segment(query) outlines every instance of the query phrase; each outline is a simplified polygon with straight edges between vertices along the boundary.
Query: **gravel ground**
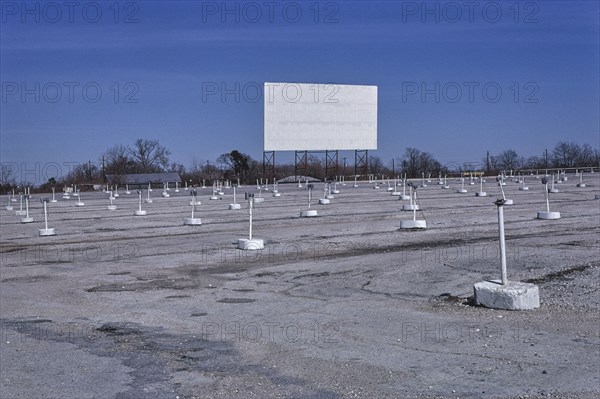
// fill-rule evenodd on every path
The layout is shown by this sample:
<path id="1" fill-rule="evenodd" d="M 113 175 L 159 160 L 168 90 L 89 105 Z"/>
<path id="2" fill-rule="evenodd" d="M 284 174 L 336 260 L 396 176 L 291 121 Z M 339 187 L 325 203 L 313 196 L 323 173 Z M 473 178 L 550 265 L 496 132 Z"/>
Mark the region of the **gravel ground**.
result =
<path id="1" fill-rule="evenodd" d="M 543 398 L 595 398 L 600 396 L 599 277 L 600 201 L 594 200 L 600 186 L 599 174 L 586 174 L 587 188 L 577 188 L 572 174 L 551 199 L 551 209 L 562 212 L 560 221 L 535 220 L 536 211 L 546 209 L 540 180 L 528 177 L 529 191 L 518 191 L 519 184 L 509 181 L 505 189 L 516 205 L 505 208 L 509 279 L 536 283 L 540 290 L 541 308 L 526 312 L 502 311 L 472 306 L 473 283 L 500 276 L 495 198 L 501 194 L 491 181 L 485 185 L 490 197 L 475 197 L 478 186 L 469 186 L 467 195 L 454 192 L 460 185 L 454 180 L 446 191 L 434 181 L 418 192 L 423 211 L 416 215 L 427 220 L 427 231 L 399 231 L 399 220 L 412 218 L 412 213 L 399 211 L 404 202 L 365 182 L 355 189 L 348 183 L 328 206 L 312 204 L 320 216 L 311 220 L 297 217 L 306 204 L 306 191 L 293 185 L 280 185 L 281 198 L 264 191 L 255 212 L 254 235 L 265 240 L 265 250 L 257 253 L 236 250 L 236 241 L 248 234 L 247 204 L 241 211 L 228 211 L 233 191 L 227 188 L 223 200 L 209 201 L 209 188 L 200 191 L 202 226 L 182 226 L 183 218 L 190 216 L 189 193 L 183 190 L 164 199 L 154 190 L 154 203 L 142 205 L 149 215 L 136 218 L 137 196 L 120 193 L 116 211 L 108 211 L 106 193 L 82 193 L 83 207 L 76 207 L 73 199 L 50 204 L 49 224 L 56 229 L 57 236 L 38 237 L 44 220 L 37 194 L 30 207 L 35 223 L 21 224 L 13 211 L 5 211 L 6 197 L 2 197 L 0 293 L 0 397 L 4 399 L 31 398 Z M 249 186 L 238 191 L 257 191 Z"/>

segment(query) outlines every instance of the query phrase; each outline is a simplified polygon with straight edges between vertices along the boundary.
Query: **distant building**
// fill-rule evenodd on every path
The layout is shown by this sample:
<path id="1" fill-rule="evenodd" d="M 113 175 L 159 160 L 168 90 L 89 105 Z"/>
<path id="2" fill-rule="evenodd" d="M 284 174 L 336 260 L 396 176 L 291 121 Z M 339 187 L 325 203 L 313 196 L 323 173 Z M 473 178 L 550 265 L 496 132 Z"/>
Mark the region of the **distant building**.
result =
<path id="1" fill-rule="evenodd" d="M 106 175 L 108 184 L 117 184 L 122 185 L 127 184 L 133 188 L 137 186 L 146 186 L 149 184 L 153 184 L 162 185 L 166 183 L 174 184 L 182 182 L 180 175 L 175 172 L 167 172 L 163 173 L 130 174 L 118 175 Z"/>

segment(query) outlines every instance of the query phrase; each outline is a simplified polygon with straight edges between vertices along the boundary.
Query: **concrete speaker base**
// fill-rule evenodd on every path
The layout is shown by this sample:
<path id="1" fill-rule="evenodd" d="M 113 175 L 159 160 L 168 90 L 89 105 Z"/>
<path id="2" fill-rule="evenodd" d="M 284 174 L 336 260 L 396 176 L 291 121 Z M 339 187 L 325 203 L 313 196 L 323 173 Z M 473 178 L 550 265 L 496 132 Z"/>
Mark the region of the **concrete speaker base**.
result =
<path id="1" fill-rule="evenodd" d="M 475 196 L 480 197 L 487 197 L 487 193 L 485 192 L 477 192 L 476 191 Z"/>
<path id="2" fill-rule="evenodd" d="M 324 205 L 329 205 L 330 203 L 330 199 L 324 198 L 320 199 L 319 200 L 319 204 Z"/>
<path id="3" fill-rule="evenodd" d="M 229 208 L 227 209 L 232 210 L 240 210 L 241 208 L 241 204 L 236 203 L 234 204 L 229 204 Z"/>
<path id="4" fill-rule="evenodd" d="M 26 217 L 21 219 L 21 223 L 25 224 L 26 223 L 30 223 L 34 222 L 34 219 L 31 217 Z"/>
<path id="5" fill-rule="evenodd" d="M 134 216 L 146 216 L 146 214 L 147 214 L 145 210 L 137 210 L 134 212 Z"/>
<path id="6" fill-rule="evenodd" d="M 318 216 L 318 214 L 317 210 L 303 210 L 305 211 L 301 211 L 300 217 L 314 217 Z"/>
<path id="7" fill-rule="evenodd" d="M 185 218 L 183 222 L 184 225 L 200 225 L 202 224 L 201 219 L 202 218 Z"/>
<path id="8" fill-rule="evenodd" d="M 537 285 L 518 282 L 508 282 L 507 285 L 503 285 L 497 280 L 492 281 L 485 281 L 474 284 L 474 294 L 475 304 L 494 309 L 515 310 L 530 310 L 539 308 L 540 304 L 539 299 L 539 291 Z"/>
<path id="9" fill-rule="evenodd" d="M 54 228 L 50 228 L 46 229 L 39 229 L 39 236 L 52 236 L 56 234 Z"/>
<path id="10" fill-rule="evenodd" d="M 260 250 L 264 249 L 264 241 L 261 239 L 238 239 L 238 241 L 237 248 L 243 250 Z"/>
<path id="11" fill-rule="evenodd" d="M 402 220 L 400 224 L 400 229 L 425 229 L 427 228 L 425 220 Z"/>
<path id="12" fill-rule="evenodd" d="M 549 220 L 555 220 L 560 219 L 560 212 L 556 212 L 540 211 L 537 213 L 537 217 L 538 219 Z"/>

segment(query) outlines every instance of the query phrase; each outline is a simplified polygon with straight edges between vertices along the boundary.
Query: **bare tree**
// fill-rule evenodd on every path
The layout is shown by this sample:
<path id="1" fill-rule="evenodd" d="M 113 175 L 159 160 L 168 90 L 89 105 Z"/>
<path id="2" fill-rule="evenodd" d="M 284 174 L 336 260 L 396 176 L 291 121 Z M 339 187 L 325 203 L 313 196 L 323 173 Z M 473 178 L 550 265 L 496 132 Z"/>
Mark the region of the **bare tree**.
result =
<path id="1" fill-rule="evenodd" d="M 525 166 L 526 168 L 535 169 L 544 169 L 545 167 L 545 160 L 543 157 L 539 156 L 530 156 L 527 160 Z"/>
<path id="2" fill-rule="evenodd" d="M 188 181 L 191 185 L 195 185 L 201 183 L 202 177 L 203 176 L 202 171 L 202 161 L 199 161 L 195 156 L 192 160 L 189 168 L 185 168 L 184 172 L 180 173 L 182 181 Z"/>
<path id="3" fill-rule="evenodd" d="M 190 174 L 197 174 L 195 173 L 201 174 L 203 161 L 200 161 L 194 157 L 191 162 L 190 168 L 188 169 Z"/>
<path id="4" fill-rule="evenodd" d="M 560 141 L 555 147 L 552 152 L 552 162 L 554 167 L 577 167 L 590 166 L 597 163 L 596 156 L 597 152 L 591 145 L 587 144 L 580 145 L 573 142 Z"/>
<path id="5" fill-rule="evenodd" d="M 552 152 L 552 157 L 553 163 L 555 167 L 572 167 L 576 165 L 577 158 L 579 157 L 580 148 L 576 143 L 572 142 L 560 141 L 555 147 Z"/>
<path id="6" fill-rule="evenodd" d="M 408 147 L 406 150 L 401 164 L 403 172 L 409 177 L 420 177 L 423 173 L 427 174 L 431 173 L 432 174 L 439 173 L 442 169 L 442 165 L 430 153 L 421 151 L 415 148 Z"/>
<path id="7" fill-rule="evenodd" d="M 182 175 L 186 173 L 186 170 L 184 165 L 180 163 L 174 162 L 170 164 L 168 168 L 168 172 L 174 172 L 180 174 L 178 175 Z"/>
<path id="8" fill-rule="evenodd" d="M 379 175 L 384 173 L 384 165 L 382 161 L 379 157 L 375 156 L 370 156 L 368 160 L 369 162 L 369 172 L 376 175 Z"/>
<path id="9" fill-rule="evenodd" d="M 517 153 L 517 152 L 511 149 L 509 149 L 504 151 L 495 157 L 496 166 L 501 169 L 506 170 L 514 170 L 519 168 L 520 162 L 520 158 Z"/>
<path id="10" fill-rule="evenodd" d="M 88 180 L 88 176 L 87 169 L 85 164 L 80 164 L 71 169 L 71 170 L 68 174 L 61 179 L 63 183 L 68 184 L 80 184 Z"/>
<path id="11" fill-rule="evenodd" d="M 247 181 L 251 183 L 255 181 L 257 179 L 262 175 L 262 165 L 257 161 L 253 159 L 252 158 L 249 162 L 249 168 L 247 177 Z"/>
<path id="12" fill-rule="evenodd" d="M 318 179 L 322 179 L 326 178 L 325 173 L 325 166 L 323 160 L 316 156 L 309 153 L 307 161 L 307 174 Z"/>
<path id="13" fill-rule="evenodd" d="M 0 167 L 0 186 L 3 189 L 12 187 L 16 185 L 16 181 L 13 168 L 9 165 L 2 164 Z"/>
<path id="14" fill-rule="evenodd" d="M 140 139 L 142 138 L 136 140 L 133 147 L 127 147 L 127 152 L 135 162 L 137 171 L 141 173 L 146 173 L 159 172 L 168 168 L 170 151 L 165 147 L 160 144 L 158 140 Z"/>
<path id="15" fill-rule="evenodd" d="M 592 146 L 586 143 L 580 146 L 578 156 L 576 160 L 576 166 L 590 166 L 595 164 L 595 151 Z"/>
<path id="16" fill-rule="evenodd" d="M 402 166 L 403 172 L 408 175 L 406 176 L 413 177 L 417 176 L 419 167 L 418 162 L 420 151 L 415 148 L 410 147 L 406 148 L 402 162 Z"/>
<path id="17" fill-rule="evenodd" d="M 222 179 L 222 172 L 214 163 L 212 164 L 207 160 L 205 164 L 202 167 L 202 177 L 206 179 L 213 180 Z"/>
<path id="18" fill-rule="evenodd" d="M 116 145 L 109 148 L 104 154 L 105 169 L 105 173 L 113 175 L 120 176 L 124 175 L 133 171 L 133 160 L 129 156 L 127 147 L 120 145 Z"/>

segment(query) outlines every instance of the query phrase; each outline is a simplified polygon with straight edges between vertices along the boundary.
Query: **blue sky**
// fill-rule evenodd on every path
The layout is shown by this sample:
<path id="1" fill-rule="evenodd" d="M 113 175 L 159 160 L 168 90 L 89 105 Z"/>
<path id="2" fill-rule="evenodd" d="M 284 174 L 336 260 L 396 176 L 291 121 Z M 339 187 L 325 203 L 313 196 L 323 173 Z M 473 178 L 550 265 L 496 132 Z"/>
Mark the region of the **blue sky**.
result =
<path id="1" fill-rule="evenodd" d="M 142 1 L 134 2 L 79 2 L 77 8 L 69 9 L 61 2 L 55 3 L 2 1 L 0 39 L 1 111 L 0 118 L 0 156 L 3 162 L 25 163 L 29 169 L 35 164 L 97 161 L 104 150 L 115 144 L 130 144 L 138 137 L 158 139 L 172 151 L 171 159 L 189 166 L 193 159 L 212 162 L 222 153 L 237 149 L 262 159 L 263 111 L 262 98 L 255 102 L 253 88 L 265 81 L 378 85 L 379 89 L 379 126 L 377 155 L 387 163 L 412 146 L 431 153 L 443 163 L 479 161 L 488 149 L 493 154 L 511 147 L 524 156 L 537 155 L 565 139 L 600 147 L 599 1 L 479 1 L 469 10 L 464 2 L 346 1 L 318 1 L 312 1 L 280 2 L 272 8 L 269 2 Z M 233 94 L 206 96 L 202 88 L 214 83 L 239 91 L 239 103 Z M 293 155 L 285 154 L 277 159 L 293 160 Z M 422 88 L 433 91 L 422 98 Z"/>

